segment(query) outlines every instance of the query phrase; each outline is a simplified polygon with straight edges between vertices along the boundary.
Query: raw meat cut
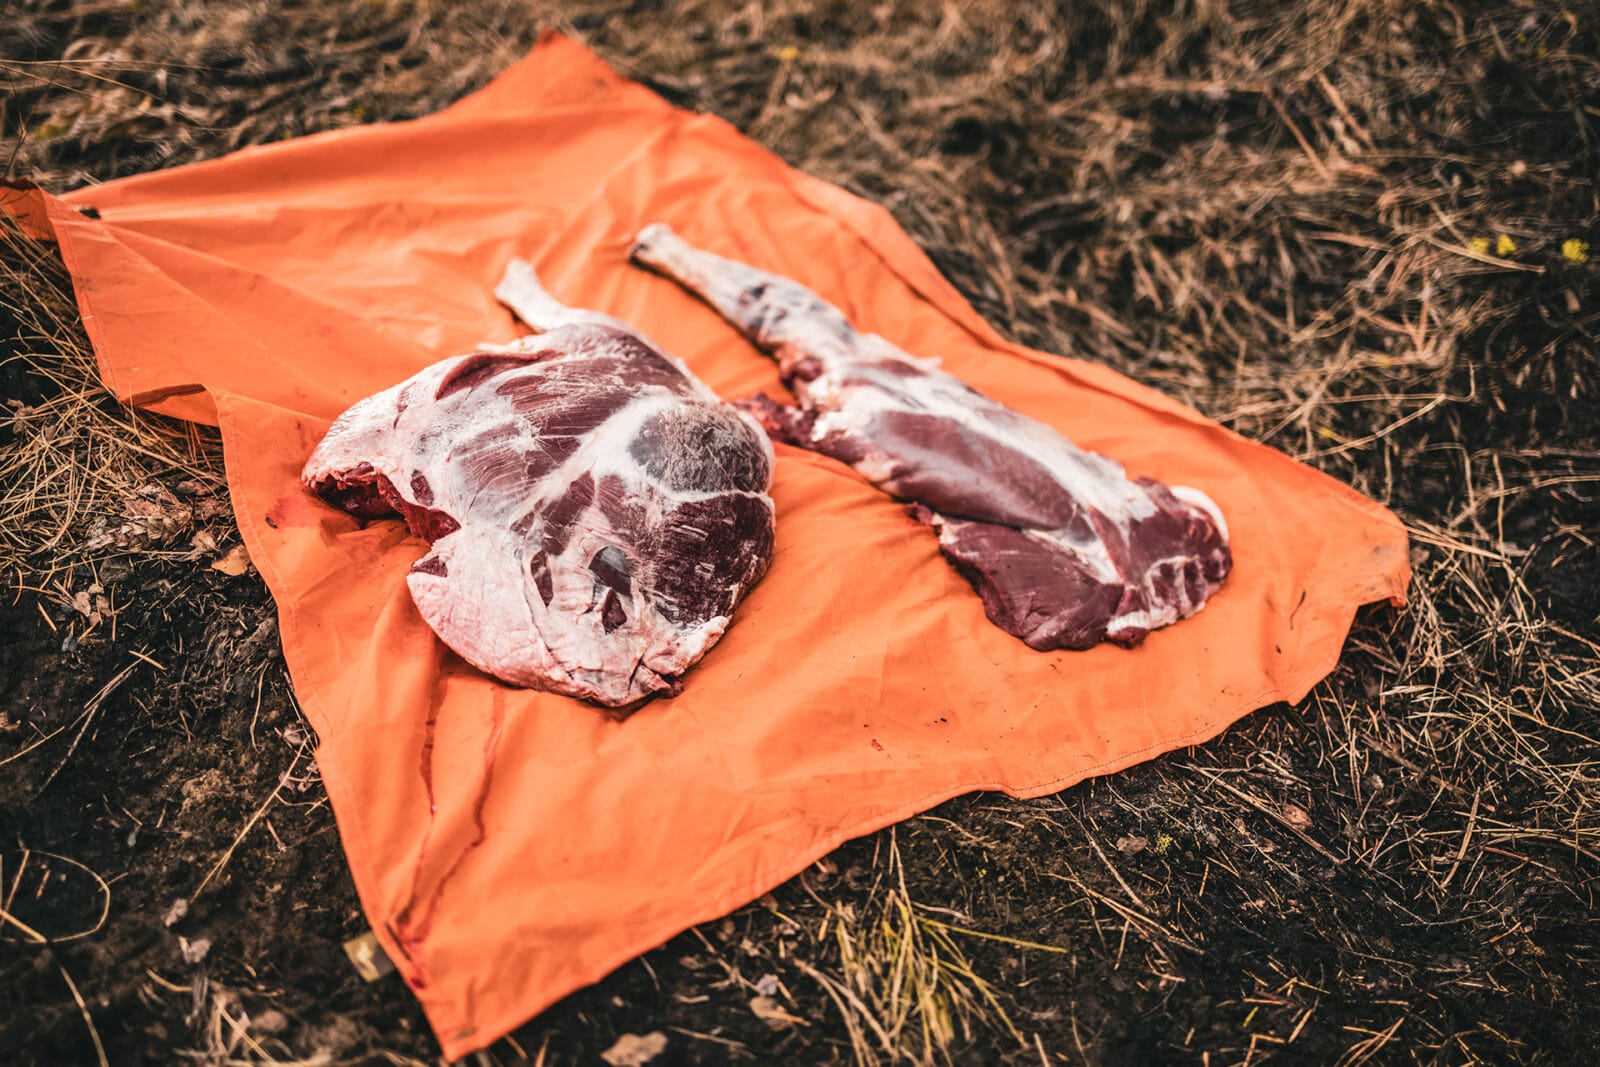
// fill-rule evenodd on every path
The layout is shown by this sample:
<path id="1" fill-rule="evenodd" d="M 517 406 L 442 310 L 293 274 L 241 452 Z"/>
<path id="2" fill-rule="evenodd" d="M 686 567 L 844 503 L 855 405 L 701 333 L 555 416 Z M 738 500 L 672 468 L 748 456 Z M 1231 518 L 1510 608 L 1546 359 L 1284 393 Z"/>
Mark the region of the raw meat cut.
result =
<path id="1" fill-rule="evenodd" d="M 506 681 L 618 706 L 681 690 L 680 676 L 722 636 L 734 607 L 767 569 L 773 546 L 772 446 L 752 417 L 722 402 L 684 366 L 617 319 L 561 305 L 541 288 L 531 266 L 514 260 L 495 294 L 540 335 L 435 363 L 403 383 L 356 403 L 335 422 L 301 473 L 306 487 L 354 516 L 375 517 L 398 512 L 433 547 L 410 569 L 407 584 L 423 618 L 442 640 L 471 664 Z"/>
<path id="2" fill-rule="evenodd" d="M 635 262 L 665 274 L 702 298 L 778 363 L 782 379 L 800 402 L 796 408 L 760 395 L 742 403 L 776 439 L 838 458 L 885 491 L 910 503 L 913 517 L 936 528 L 943 553 L 978 590 L 990 621 L 1037 649 L 1087 648 L 1105 639 L 1130 647 L 1149 632 L 1199 611 L 1232 568 L 1226 525 L 1218 507 L 1200 491 L 1127 476 L 1119 462 L 1079 449 L 1054 429 L 996 403 L 940 369 L 936 360 L 913 357 L 876 334 L 858 332 L 837 309 L 797 282 L 693 248 L 659 223 L 641 232 L 631 253 Z"/>

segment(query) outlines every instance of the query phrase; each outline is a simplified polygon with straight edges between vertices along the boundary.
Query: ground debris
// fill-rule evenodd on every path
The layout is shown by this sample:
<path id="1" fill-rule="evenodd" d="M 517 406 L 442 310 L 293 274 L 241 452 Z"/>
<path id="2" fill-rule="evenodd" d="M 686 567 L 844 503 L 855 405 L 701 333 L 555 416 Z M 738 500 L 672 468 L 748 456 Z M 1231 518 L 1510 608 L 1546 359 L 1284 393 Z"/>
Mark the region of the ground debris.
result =
<path id="1" fill-rule="evenodd" d="M 343 949 L 352 966 L 365 982 L 371 983 L 395 972 L 395 966 L 372 931 L 367 931 L 343 943 Z"/>
<path id="2" fill-rule="evenodd" d="M 76 592 L 72 598 L 71 605 L 73 609 L 88 620 L 93 627 L 99 625 L 110 612 L 110 606 L 103 587 L 97 583 L 90 585 L 87 589 Z"/>
<path id="3" fill-rule="evenodd" d="M 200 964 L 207 956 L 212 946 L 211 939 L 203 937 L 191 940 L 180 935 L 179 940 L 180 954 L 185 962 L 192 966 Z"/>
<path id="4" fill-rule="evenodd" d="M 1307 830 L 1312 824 L 1312 819 L 1309 813 L 1303 808 L 1292 803 L 1285 802 L 1282 806 L 1281 813 L 1285 822 L 1294 829 Z"/>
<path id="5" fill-rule="evenodd" d="M 210 564 L 211 569 L 230 576 L 238 576 L 247 572 L 252 566 L 249 553 L 246 547 L 241 543 L 231 548 L 221 557 Z"/>
<path id="6" fill-rule="evenodd" d="M 220 553 L 220 547 L 214 533 L 206 528 L 196 532 L 190 541 L 190 550 L 185 556 L 185 560 L 195 560 L 207 555 Z"/>
<path id="7" fill-rule="evenodd" d="M 186 502 L 162 485 L 151 483 L 140 487 L 122 500 L 120 520 L 101 518 L 94 520 L 85 547 L 86 551 L 95 552 L 110 548 L 122 550 L 147 550 L 166 546 L 200 524 L 231 515 L 226 502 L 210 496 L 198 497 Z M 197 543 L 196 552 L 205 550 Z"/>
<path id="8" fill-rule="evenodd" d="M 643 1067 L 652 1062 L 666 1050 L 668 1043 L 666 1035 L 660 1031 L 655 1031 L 642 1035 L 627 1033 L 620 1036 L 614 1044 L 599 1055 L 611 1067 Z"/>
<path id="9" fill-rule="evenodd" d="M 749 1004 L 750 1010 L 773 1030 L 783 1030 L 796 1025 L 804 1026 L 809 1024 L 805 1020 L 787 1011 L 777 999 L 771 996 L 760 995 L 750 999 Z"/>
<path id="10" fill-rule="evenodd" d="M 179 813 L 185 813 L 194 807 L 202 806 L 219 796 L 226 795 L 230 790 L 231 783 L 226 773 L 219 768 L 209 768 L 186 781 L 180 787 L 182 802 Z"/>

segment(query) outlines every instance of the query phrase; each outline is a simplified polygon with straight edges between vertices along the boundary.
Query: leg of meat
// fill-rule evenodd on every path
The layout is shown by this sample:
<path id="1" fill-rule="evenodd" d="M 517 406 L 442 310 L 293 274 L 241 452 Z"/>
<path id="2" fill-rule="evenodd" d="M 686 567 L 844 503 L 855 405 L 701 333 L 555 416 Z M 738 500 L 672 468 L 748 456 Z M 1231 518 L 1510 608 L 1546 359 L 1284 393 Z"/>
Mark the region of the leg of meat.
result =
<path id="1" fill-rule="evenodd" d="M 939 530 L 942 551 L 979 591 L 992 622 L 1037 648 L 1083 648 L 1102 640 L 1134 645 L 1149 631 L 1199 611 L 1232 567 L 1225 525 L 1215 504 L 1197 490 L 1128 477 L 1120 463 L 1078 448 L 1056 431 L 971 389 L 929 360 L 909 355 L 876 334 L 858 332 L 839 310 L 793 281 L 693 248 L 661 224 L 643 230 L 632 252 L 634 260 L 674 279 L 715 308 L 757 346 L 775 357 L 799 407 L 788 407 L 763 396 L 741 402 L 775 438 L 838 458 L 893 496 L 919 505 L 913 513 Z"/>
<path id="2" fill-rule="evenodd" d="M 619 706 L 680 688 L 679 677 L 720 638 L 737 603 L 765 570 L 772 551 L 771 447 L 752 419 L 722 402 L 684 367 L 615 318 L 560 304 L 543 289 L 529 265 L 516 261 L 496 291 L 540 336 L 442 361 L 351 408 L 336 421 L 301 473 L 307 487 L 342 509 L 367 519 L 397 512 L 432 548 L 415 563 L 406 581 L 423 620 L 464 659 L 504 680 Z"/>
<path id="3" fill-rule="evenodd" d="M 792 377 L 804 381 L 821 372 L 830 361 L 849 362 L 867 355 L 859 349 L 865 340 L 839 311 L 800 283 L 691 247 L 664 225 L 655 224 L 641 231 L 630 253 L 634 261 L 672 278 L 704 300 L 762 350 L 777 357 L 787 385 Z"/>

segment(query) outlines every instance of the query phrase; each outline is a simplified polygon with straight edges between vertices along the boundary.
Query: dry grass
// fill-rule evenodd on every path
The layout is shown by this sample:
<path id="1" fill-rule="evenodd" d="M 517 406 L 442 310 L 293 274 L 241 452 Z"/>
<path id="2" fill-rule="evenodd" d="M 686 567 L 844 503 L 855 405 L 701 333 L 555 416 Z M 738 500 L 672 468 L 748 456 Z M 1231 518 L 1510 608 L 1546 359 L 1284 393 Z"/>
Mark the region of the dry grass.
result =
<path id="1" fill-rule="evenodd" d="M 815 934 L 817 941 L 831 941 L 838 961 L 830 974 L 802 962 L 796 965 L 825 991 L 845 1024 L 856 1064 L 873 1067 L 886 1063 L 948 1063 L 950 1048 L 968 1045 L 987 1028 L 1003 1030 L 1021 1046 L 1025 1041 L 1010 1019 L 993 985 L 977 973 L 960 944 L 961 937 L 994 938 L 935 917 L 935 913 L 966 922 L 962 913 L 918 903 L 909 894 L 894 831 L 890 829 L 883 861 L 874 865 L 880 877 L 863 906 L 813 897 L 825 912 Z M 1002 939 L 1008 943 L 1050 951 L 1060 950 Z"/>
<path id="2" fill-rule="evenodd" d="M 0 571 L 17 584 L 71 603 L 71 579 L 63 571 L 130 552 L 146 556 L 172 550 L 206 521 L 227 513 L 219 437 L 213 430 L 146 414 L 113 402 L 99 382 L 97 368 L 63 267 L 52 249 L 26 239 L 10 218 L 0 218 L 0 329 L 8 341 L 0 360 L 0 381 L 6 388 L 0 417 L 0 487 Z"/>
<path id="3" fill-rule="evenodd" d="M 1600 1042 L 1586 994 L 1600 979 L 1595 896 L 1600 870 L 1600 614 L 1600 270 L 1569 242 L 1600 246 L 1600 30 L 1551 6 L 1385 0 L 1080 3 L 1056 15 L 1026 4 L 697 3 L 619 7 L 594 1 L 411 5 L 362 3 L 133 6 L 16 4 L 0 23 L 2 156 L 52 188 L 215 156 L 243 144 L 430 111 L 485 81 L 549 25 L 561 25 L 676 102 L 717 111 L 797 165 L 884 203 L 992 323 L 1025 343 L 1110 364 L 1324 470 L 1396 508 L 1414 537 L 1415 582 L 1407 609 L 1364 612 L 1339 668 L 1301 707 L 1260 712 L 1215 742 L 1034 803 L 970 797 L 861 843 L 717 928 L 682 938 L 555 1009 L 491 1052 L 498 1062 L 587 1063 L 624 1031 L 666 1030 L 678 1059 L 715 1064 L 743 1054 L 775 1062 L 1572 1062 Z M 112 607 L 159 598 L 176 632 L 189 634 L 184 595 L 212 603 L 174 558 L 207 516 L 176 513 L 161 541 L 137 536 L 138 499 L 192 506 L 219 475 L 214 437 L 120 410 L 101 396 L 71 298 L 49 253 L 6 239 L 0 261 L 0 384 L 26 406 L 0 434 L 0 560 L 25 588 L 6 624 L 17 635 L 87 591 L 89 546 L 124 552 L 141 569 L 105 586 Z M 168 990 L 134 1003 L 117 974 L 150 966 L 141 947 L 104 964 L 67 960 L 110 1051 L 197 1049 L 217 1062 L 431 1055 L 402 989 L 347 989 L 327 959 L 306 948 L 283 981 L 257 981 L 262 955 L 230 956 L 215 969 L 234 999 L 198 1010 Z M 23 784 L 51 773 L 72 734 L 17 753 L 78 720 L 84 701 L 126 662 L 99 661 L 72 708 L 45 682 L 22 688 L 35 732 L 0 749 Z M 137 675 L 113 699 L 162 703 L 241 642 L 268 610 L 261 600 L 205 643 L 148 648 L 174 672 Z M 229 873 L 271 882 L 272 840 L 241 833 L 295 747 L 239 793 L 194 879 L 233 841 Z M 334 940 L 352 932 L 348 881 L 302 869 L 288 891 Z M 233 931 L 279 915 L 271 899 L 229 889 L 231 904 L 207 921 Z M 763 974 L 778 977 L 800 1024 L 768 1025 L 748 1005 Z M 84 1022 L 58 977 L 25 993 L 66 1035 Z M 36 803 L 0 833 L 70 838 L 79 824 Z M 166 1039 L 108 1029 L 89 982 L 131 1016 L 166 1028 Z M 331 836 L 309 807 L 287 854 L 332 858 Z M 140 745 L 192 746 L 199 735 L 141 718 Z M 53 790 L 94 777 L 92 730 Z M 237 1024 L 282 1006 L 283 1027 L 251 1046 Z M 154 823 L 126 783 L 117 802 Z M 229 729 L 255 738 L 248 706 Z M 135 867 L 123 893 L 159 877 Z"/>

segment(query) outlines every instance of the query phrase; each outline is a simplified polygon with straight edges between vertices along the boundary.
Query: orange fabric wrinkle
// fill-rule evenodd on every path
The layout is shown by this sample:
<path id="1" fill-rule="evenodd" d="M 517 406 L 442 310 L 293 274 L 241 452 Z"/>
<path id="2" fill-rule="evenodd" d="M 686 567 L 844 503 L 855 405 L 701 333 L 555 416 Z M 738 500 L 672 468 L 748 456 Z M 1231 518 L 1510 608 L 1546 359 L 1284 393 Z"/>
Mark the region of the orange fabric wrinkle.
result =
<path id="1" fill-rule="evenodd" d="M 341 130 L 51 197 L 25 185 L 0 190 L 0 208 L 60 244 L 107 387 L 165 413 L 221 425 L 230 492 L 242 535 L 278 606 L 285 657 L 301 704 L 319 736 L 317 758 L 370 926 L 420 999 L 448 1057 L 463 1056 L 670 936 L 756 898 L 841 843 L 978 788 L 1032 797 L 1213 737 L 1255 707 L 1304 697 L 1334 666 L 1359 605 L 1404 597 L 1409 575 L 1405 532 L 1394 515 L 1345 486 L 1105 368 L 1012 345 L 976 314 L 883 209 L 790 168 L 719 119 L 677 111 L 570 41 L 551 35 L 483 90 L 423 120 Z M 641 226 L 659 219 L 704 247 L 801 280 L 873 330 L 1139 473 L 1201 489 L 1219 503 L 1230 524 L 1237 569 L 1203 612 L 1128 649 L 1035 653 L 988 623 L 978 597 L 939 556 L 935 535 L 846 467 L 779 445 L 773 566 L 674 700 L 653 702 L 625 720 L 559 696 L 502 687 L 444 650 L 413 609 L 403 578 L 426 547 L 397 520 L 361 524 L 304 494 L 299 468 L 341 407 L 440 359 L 519 332 L 491 291 L 511 255 L 529 257 L 558 299 L 625 318 L 682 359 L 724 397 L 781 390 L 775 366 L 676 284 L 628 265 L 627 248 Z"/>

